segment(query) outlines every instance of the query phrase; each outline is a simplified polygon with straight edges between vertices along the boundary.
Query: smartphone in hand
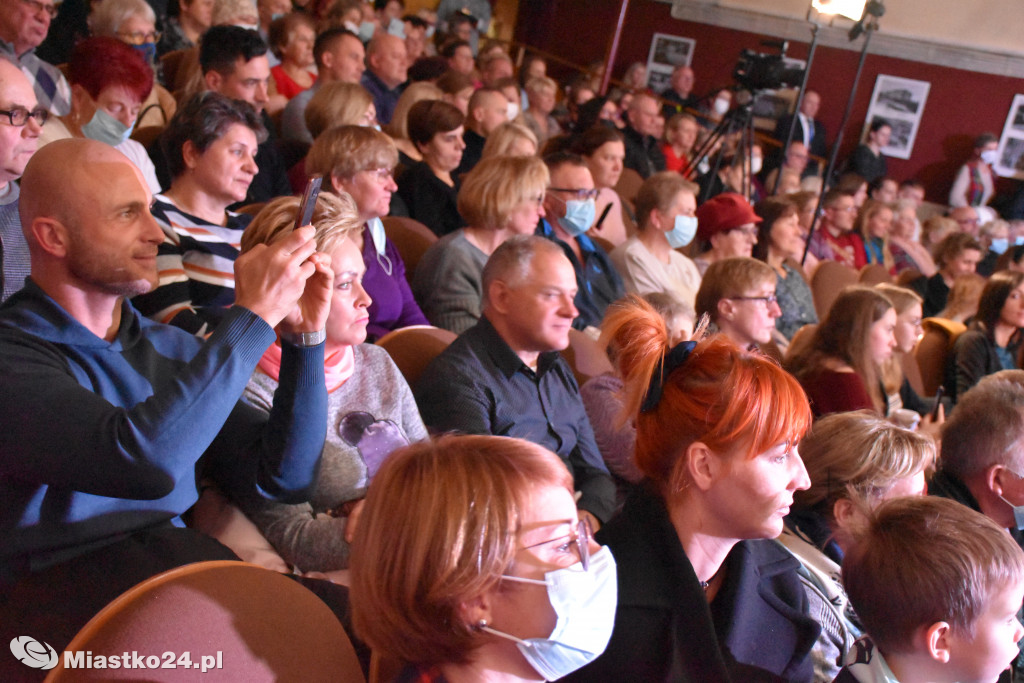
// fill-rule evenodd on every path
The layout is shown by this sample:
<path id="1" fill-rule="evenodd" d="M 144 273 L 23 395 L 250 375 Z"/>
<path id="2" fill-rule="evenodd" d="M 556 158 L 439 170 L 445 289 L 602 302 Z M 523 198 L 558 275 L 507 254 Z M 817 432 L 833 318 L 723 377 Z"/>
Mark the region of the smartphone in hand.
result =
<path id="1" fill-rule="evenodd" d="M 317 198 L 321 188 L 323 179 L 322 176 L 314 176 L 309 179 L 305 188 L 300 204 L 294 228 L 297 229 L 305 225 L 310 224 L 315 207 Z"/>

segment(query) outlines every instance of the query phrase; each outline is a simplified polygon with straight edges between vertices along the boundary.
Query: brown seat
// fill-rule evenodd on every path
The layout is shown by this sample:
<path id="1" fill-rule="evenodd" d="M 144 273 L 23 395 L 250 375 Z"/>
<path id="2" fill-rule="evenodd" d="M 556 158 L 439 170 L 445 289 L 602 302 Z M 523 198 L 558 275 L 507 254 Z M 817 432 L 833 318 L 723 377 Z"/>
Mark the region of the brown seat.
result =
<path id="1" fill-rule="evenodd" d="M 158 125 L 138 127 L 134 129 L 131 135 L 131 139 L 137 141 L 144 147 L 148 148 L 164 130 L 166 126 Z"/>
<path id="2" fill-rule="evenodd" d="M 572 369 L 578 384 L 582 385 L 587 379 L 609 372 L 614 369 L 605 351 L 600 344 L 585 333 L 574 328 L 569 330 L 569 346 L 560 353 Z"/>
<path id="3" fill-rule="evenodd" d="M 818 325 L 814 323 L 804 325 L 797 330 L 792 337 L 788 346 L 785 356 L 787 359 L 796 355 L 809 345 Z"/>
<path id="4" fill-rule="evenodd" d="M 887 268 L 881 264 L 869 264 L 860 269 L 859 276 L 859 282 L 867 286 L 872 286 L 882 283 L 892 283 L 892 278 Z"/>
<path id="5" fill-rule="evenodd" d="M 439 238 L 424 224 L 411 218 L 392 216 L 381 218 L 387 237 L 393 242 L 399 253 L 405 266 L 406 277 L 411 284 L 417 264 L 429 247 Z"/>
<path id="6" fill-rule="evenodd" d="M 414 386 L 427 365 L 453 341 L 458 337 L 455 333 L 444 329 L 426 325 L 420 325 L 393 330 L 377 340 L 376 344 L 386 350 L 410 386 Z"/>
<path id="7" fill-rule="evenodd" d="M 631 207 L 635 201 L 638 191 L 644 181 L 641 175 L 631 168 L 623 168 L 620 178 L 614 188 L 624 202 L 629 202 Z"/>
<path id="8" fill-rule="evenodd" d="M 895 279 L 895 284 L 902 287 L 910 287 L 911 283 L 921 278 L 923 274 L 918 269 L 909 268 L 900 272 Z"/>
<path id="9" fill-rule="evenodd" d="M 898 353 L 900 366 L 904 376 L 909 383 L 911 387 L 917 394 L 922 396 L 926 394 L 920 368 L 912 353 Z"/>
<path id="10" fill-rule="evenodd" d="M 611 253 L 615 246 L 611 241 L 603 237 L 595 235 L 587 235 L 591 240 L 604 251 L 607 253 Z"/>
<path id="11" fill-rule="evenodd" d="M 64 656 L 46 678 L 47 683 L 81 681 L 138 680 L 168 682 L 204 680 L 203 665 L 214 680 L 275 681 L 366 681 L 347 634 L 333 612 L 316 595 L 298 583 L 274 571 L 238 561 L 210 561 L 177 567 L 140 583 L 111 602 L 82 628 L 66 649 L 72 652 L 112 655 L 135 652 L 168 663 L 165 653 L 174 653 L 175 668 L 117 669 L 64 668 Z M 187 651 L 192 662 L 179 662 L 177 658 Z"/>
<path id="12" fill-rule="evenodd" d="M 932 395 L 943 384 L 948 357 L 955 341 L 966 329 L 965 324 L 942 318 L 927 318 L 922 321 L 924 334 L 916 346 L 913 353 L 919 369 L 922 382 L 922 395 Z M 953 390 L 951 386 L 946 390 Z"/>
<path id="13" fill-rule="evenodd" d="M 193 48 L 187 48 L 171 51 L 163 55 L 160 59 L 164 82 L 170 84 L 172 91 L 180 86 L 177 82 L 178 71 L 183 59 Z"/>
<path id="14" fill-rule="evenodd" d="M 857 284 L 858 278 L 857 271 L 838 262 L 829 260 L 821 263 L 815 271 L 810 282 L 816 311 L 820 320 L 824 319 L 830 307 L 841 291 L 848 286 Z"/>

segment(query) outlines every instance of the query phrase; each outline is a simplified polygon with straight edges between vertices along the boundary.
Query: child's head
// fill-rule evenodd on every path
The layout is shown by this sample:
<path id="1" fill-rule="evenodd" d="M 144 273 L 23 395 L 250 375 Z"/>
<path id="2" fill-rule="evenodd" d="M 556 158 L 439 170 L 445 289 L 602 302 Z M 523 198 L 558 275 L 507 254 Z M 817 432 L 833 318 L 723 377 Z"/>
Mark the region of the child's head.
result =
<path id="1" fill-rule="evenodd" d="M 873 641 L 888 660 L 910 655 L 949 675 L 942 680 L 995 680 L 1018 654 L 1017 642 L 1024 636 L 1024 628 L 1015 617 L 1024 599 L 1024 553 L 1006 531 L 987 517 L 955 501 L 933 497 L 897 498 L 880 506 L 843 559 L 842 579 L 851 603 Z"/>

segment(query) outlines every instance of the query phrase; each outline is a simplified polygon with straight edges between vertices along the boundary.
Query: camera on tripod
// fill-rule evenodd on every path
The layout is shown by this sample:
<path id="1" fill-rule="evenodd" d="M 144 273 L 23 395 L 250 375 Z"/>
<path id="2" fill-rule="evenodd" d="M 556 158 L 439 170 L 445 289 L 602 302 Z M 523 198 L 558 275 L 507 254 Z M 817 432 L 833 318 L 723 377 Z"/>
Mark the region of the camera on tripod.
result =
<path id="1" fill-rule="evenodd" d="M 734 80 L 740 85 L 752 91 L 771 90 L 787 87 L 799 87 L 804 79 L 804 68 L 787 66 L 785 59 L 788 41 L 766 41 L 761 44 L 780 49 L 780 54 L 759 53 L 749 49 L 743 49 L 733 73 Z"/>

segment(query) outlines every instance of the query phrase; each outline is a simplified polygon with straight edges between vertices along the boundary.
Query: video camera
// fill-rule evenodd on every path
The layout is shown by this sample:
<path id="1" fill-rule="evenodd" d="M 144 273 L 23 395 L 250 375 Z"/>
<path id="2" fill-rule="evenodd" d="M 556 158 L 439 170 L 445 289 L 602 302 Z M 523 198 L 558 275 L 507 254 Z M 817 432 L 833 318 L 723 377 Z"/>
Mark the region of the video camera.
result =
<path id="1" fill-rule="evenodd" d="M 798 87 L 803 83 L 804 69 L 786 67 L 785 56 L 788 45 L 788 41 L 764 41 L 762 45 L 780 48 L 780 54 L 758 53 L 749 49 L 743 49 L 732 76 L 738 84 L 753 91 L 778 89 L 785 87 Z"/>

